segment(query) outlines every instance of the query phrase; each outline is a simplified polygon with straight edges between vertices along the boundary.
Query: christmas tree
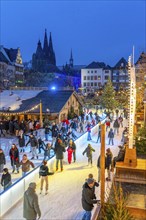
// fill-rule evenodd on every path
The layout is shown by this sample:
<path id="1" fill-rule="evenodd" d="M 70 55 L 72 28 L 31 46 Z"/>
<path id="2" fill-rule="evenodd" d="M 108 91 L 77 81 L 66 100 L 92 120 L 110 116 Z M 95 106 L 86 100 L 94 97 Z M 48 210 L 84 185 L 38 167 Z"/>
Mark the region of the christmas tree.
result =
<path id="1" fill-rule="evenodd" d="M 104 89 L 103 93 L 100 98 L 99 103 L 102 107 L 107 109 L 108 111 L 111 110 L 115 109 L 118 105 L 118 102 L 115 97 L 115 93 L 114 89 L 112 85 L 112 83 L 110 79 L 108 79 L 108 81 Z"/>

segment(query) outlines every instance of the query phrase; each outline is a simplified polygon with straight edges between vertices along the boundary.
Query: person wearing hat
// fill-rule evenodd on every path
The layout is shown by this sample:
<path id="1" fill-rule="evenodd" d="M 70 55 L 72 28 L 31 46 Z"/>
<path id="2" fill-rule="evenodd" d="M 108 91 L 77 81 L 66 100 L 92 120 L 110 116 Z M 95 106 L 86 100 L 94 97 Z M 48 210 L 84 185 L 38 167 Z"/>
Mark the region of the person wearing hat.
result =
<path id="1" fill-rule="evenodd" d="M 120 150 L 119 151 L 118 155 L 117 156 L 113 158 L 113 167 L 115 167 L 116 163 L 116 162 L 123 161 L 124 161 L 125 153 L 125 147 L 124 147 L 120 145 L 118 146 Z"/>
<path id="2" fill-rule="evenodd" d="M 95 152 L 95 149 L 92 148 L 91 144 L 88 144 L 87 148 L 84 150 L 82 154 L 83 154 L 84 156 L 85 152 L 88 159 L 88 166 L 90 163 L 92 167 L 92 151 Z"/>
<path id="3" fill-rule="evenodd" d="M 95 180 L 92 178 L 88 178 L 84 184 L 83 186 L 82 193 L 82 206 L 85 211 L 84 215 L 83 216 L 82 220 L 90 220 L 91 218 L 91 212 L 94 206 L 93 205 L 93 204 L 97 204 L 98 200 L 95 199 L 94 188 Z"/>
<path id="4" fill-rule="evenodd" d="M 31 182 L 29 185 L 28 189 L 26 190 L 24 194 L 23 205 L 23 217 L 28 220 L 36 220 L 38 216 L 38 220 L 41 216 L 41 213 L 40 208 L 38 202 L 38 197 L 35 191 L 36 189 L 36 184 L 35 182 Z"/>

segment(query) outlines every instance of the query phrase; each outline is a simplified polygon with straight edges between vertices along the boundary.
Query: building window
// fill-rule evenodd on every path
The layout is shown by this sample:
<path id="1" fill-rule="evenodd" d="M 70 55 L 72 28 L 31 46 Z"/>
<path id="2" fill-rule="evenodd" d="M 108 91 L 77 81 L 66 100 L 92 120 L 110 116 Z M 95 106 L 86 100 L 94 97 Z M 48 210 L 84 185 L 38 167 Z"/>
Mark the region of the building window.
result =
<path id="1" fill-rule="evenodd" d="M 84 87 L 86 87 L 86 83 L 84 83 Z"/>
<path id="2" fill-rule="evenodd" d="M 94 80 L 97 80 L 97 76 L 94 76 Z"/>
<path id="3" fill-rule="evenodd" d="M 109 70 L 105 70 L 105 73 L 109 73 Z"/>
<path id="4" fill-rule="evenodd" d="M 97 87 L 97 82 L 96 83 L 95 81 L 94 86 Z"/>
<path id="5" fill-rule="evenodd" d="M 91 86 L 93 87 L 93 82 L 91 82 Z"/>
<path id="6" fill-rule="evenodd" d="M 84 76 L 84 80 L 86 80 L 86 76 Z"/>
<path id="7" fill-rule="evenodd" d="M 101 76 L 98 76 L 98 80 L 101 80 Z"/>
<path id="8" fill-rule="evenodd" d="M 97 73 L 97 70 L 95 70 L 94 73 Z"/>
<path id="9" fill-rule="evenodd" d="M 90 86 L 90 83 L 88 81 L 87 86 Z"/>
<path id="10" fill-rule="evenodd" d="M 93 73 L 93 70 L 90 72 Z"/>
<path id="11" fill-rule="evenodd" d="M 105 78 L 105 80 L 108 80 L 109 76 L 106 75 Z"/>
<path id="12" fill-rule="evenodd" d="M 88 72 L 89 73 L 90 73 L 89 69 Z"/>
<path id="13" fill-rule="evenodd" d="M 91 76 L 91 80 L 93 80 L 93 76 Z"/>
<path id="14" fill-rule="evenodd" d="M 87 76 L 87 80 L 90 80 L 90 76 Z"/>

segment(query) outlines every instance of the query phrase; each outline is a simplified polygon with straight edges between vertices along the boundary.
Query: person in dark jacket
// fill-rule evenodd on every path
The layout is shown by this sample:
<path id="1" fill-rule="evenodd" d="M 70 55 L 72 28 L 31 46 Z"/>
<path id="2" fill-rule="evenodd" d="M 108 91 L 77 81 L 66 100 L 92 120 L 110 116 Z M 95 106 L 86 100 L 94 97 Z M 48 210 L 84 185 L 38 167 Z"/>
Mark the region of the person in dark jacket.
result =
<path id="1" fill-rule="evenodd" d="M 57 139 L 57 142 L 56 140 L 54 151 L 56 155 L 56 172 L 58 169 L 58 164 L 60 160 L 60 166 L 62 172 L 63 170 L 63 161 L 64 155 L 63 154 L 66 150 L 65 149 L 65 145 L 64 147 L 63 143 L 61 139 Z"/>
<path id="2" fill-rule="evenodd" d="M 84 150 L 82 154 L 83 154 L 84 156 L 85 152 L 88 159 L 88 166 L 90 163 L 92 167 L 92 152 L 95 152 L 95 149 L 92 148 L 91 144 L 88 144 L 88 145 L 85 150 Z"/>
<path id="3" fill-rule="evenodd" d="M 48 175 L 51 175 L 55 173 L 50 173 L 47 165 L 47 161 L 43 160 L 41 167 L 40 165 L 39 174 L 40 178 L 41 176 L 41 181 L 40 194 L 42 194 L 43 186 L 44 181 L 46 184 L 45 188 L 46 190 L 45 194 L 48 194 Z"/>
<path id="4" fill-rule="evenodd" d="M 36 138 L 33 134 L 30 134 L 29 136 L 29 140 L 26 145 L 27 146 L 30 142 L 32 153 L 32 158 L 30 159 L 34 159 L 35 155 L 38 160 L 37 146 L 38 148 L 38 142 Z"/>
<path id="5" fill-rule="evenodd" d="M 20 153 L 23 152 L 25 152 L 25 142 L 24 131 L 22 130 L 20 130 L 18 134 L 18 141 L 20 149 Z"/>
<path id="6" fill-rule="evenodd" d="M 94 206 L 93 205 L 93 204 L 97 204 L 98 200 L 94 199 L 95 198 L 94 187 L 94 179 L 92 178 L 88 178 L 84 184 L 83 186 L 82 195 L 82 206 L 85 211 L 84 215 L 82 219 L 83 220 L 90 220 L 91 218 L 91 212 Z"/>
<path id="7" fill-rule="evenodd" d="M 123 161 L 124 161 L 125 153 L 125 147 L 124 147 L 120 145 L 118 146 L 120 150 L 119 151 L 118 155 L 117 156 L 113 158 L 113 167 L 115 167 L 116 163 L 116 162 Z"/>
<path id="8" fill-rule="evenodd" d="M 110 169 L 111 171 L 112 161 L 113 155 L 109 147 L 106 151 L 106 165 L 108 176 L 106 179 L 107 181 L 111 181 L 111 176 Z"/>
<path id="9" fill-rule="evenodd" d="M 114 136 L 114 133 L 112 128 L 111 128 L 108 134 L 109 142 L 108 144 L 110 145 L 111 141 L 113 146 L 114 144 L 113 140 Z"/>
<path id="10" fill-rule="evenodd" d="M 23 207 L 23 217 L 28 220 L 33 220 L 40 219 L 41 215 L 40 207 L 39 206 L 38 201 L 38 197 L 35 191 L 36 187 L 36 183 L 35 182 L 31 182 L 29 185 L 28 189 L 26 190 L 24 194 Z"/>
<path id="11" fill-rule="evenodd" d="M 45 148 L 44 150 L 45 144 L 41 137 L 39 137 L 38 140 L 38 144 L 39 154 L 41 154 L 41 148 L 44 152 Z"/>
<path id="12" fill-rule="evenodd" d="M 4 172 L 3 171 L 4 166 L 6 163 L 5 155 L 2 149 L 0 149 L 0 173 Z"/>
<path id="13" fill-rule="evenodd" d="M 44 160 L 47 160 L 47 156 L 49 161 L 50 157 L 50 154 L 51 148 L 54 152 L 54 148 L 52 146 L 54 145 L 50 143 L 47 143 L 44 149 Z"/>
<path id="14" fill-rule="evenodd" d="M 118 119 L 116 119 L 113 124 L 114 132 L 115 135 L 117 132 L 117 136 L 119 133 L 119 129 L 120 125 Z"/>
<path id="15" fill-rule="evenodd" d="M 49 134 L 51 130 L 48 124 L 47 126 L 46 124 L 45 129 L 45 141 L 48 141 L 49 139 Z"/>
<path id="16" fill-rule="evenodd" d="M 101 122 L 99 122 L 98 135 L 96 144 L 97 143 L 99 142 L 97 141 L 101 142 Z"/>
<path id="17" fill-rule="evenodd" d="M 11 181 L 11 177 L 10 173 L 9 173 L 7 168 L 5 168 L 4 167 L 2 176 L 1 180 L 1 184 L 4 188 L 5 191 L 12 183 Z"/>
<path id="18" fill-rule="evenodd" d="M 17 146 L 14 144 L 12 144 L 12 146 L 9 152 L 10 159 L 11 161 L 11 165 L 13 169 L 12 173 L 14 173 L 16 168 L 18 174 L 19 172 L 19 152 Z"/>
<path id="19" fill-rule="evenodd" d="M 54 123 L 56 122 L 53 122 L 52 127 L 51 131 L 52 129 L 52 142 L 54 143 L 56 140 L 59 130 L 56 124 Z"/>

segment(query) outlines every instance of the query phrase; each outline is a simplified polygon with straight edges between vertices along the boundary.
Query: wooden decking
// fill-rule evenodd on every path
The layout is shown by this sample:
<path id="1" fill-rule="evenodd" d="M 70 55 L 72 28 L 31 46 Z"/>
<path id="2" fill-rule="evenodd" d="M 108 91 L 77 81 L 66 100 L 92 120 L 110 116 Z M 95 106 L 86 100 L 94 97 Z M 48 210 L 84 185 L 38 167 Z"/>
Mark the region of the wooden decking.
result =
<path id="1" fill-rule="evenodd" d="M 146 160 L 142 159 L 137 159 L 137 165 L 135 166 L 126 165 L 124 162 L 117 162 L 116 164 L 116 168 L 115 181 L 123 182 L 136 183 L 142 184 L 146 184 Z"/>

